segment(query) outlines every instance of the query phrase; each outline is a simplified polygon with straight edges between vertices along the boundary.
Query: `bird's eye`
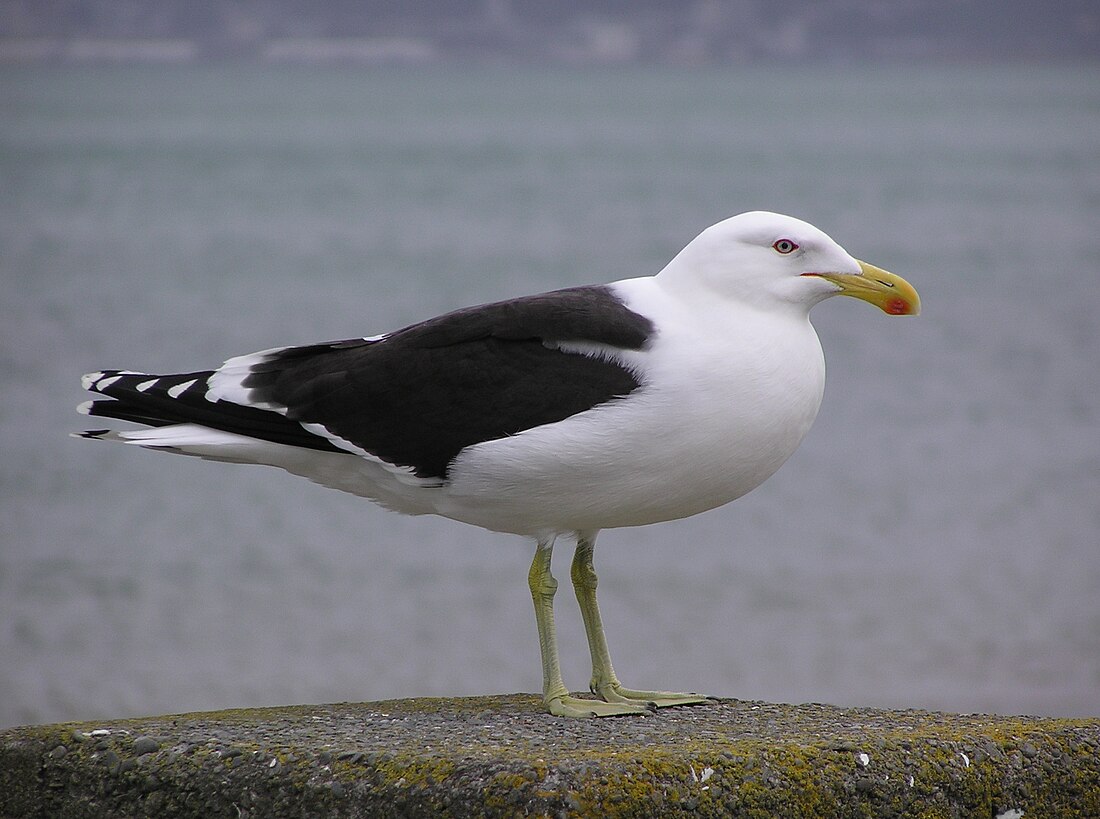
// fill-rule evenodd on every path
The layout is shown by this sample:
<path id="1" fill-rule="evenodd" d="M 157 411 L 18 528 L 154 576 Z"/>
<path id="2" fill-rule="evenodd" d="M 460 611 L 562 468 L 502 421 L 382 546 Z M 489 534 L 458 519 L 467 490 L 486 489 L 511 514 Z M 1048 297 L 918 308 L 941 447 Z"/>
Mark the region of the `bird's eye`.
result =
<path id="1" fill-rule="evenodd" d="M 789 254 L 798 249 L 799 245 L 789 239 L 784 238 L 776 241 L 772 246 L 777 252 L 784 255 Z"/>

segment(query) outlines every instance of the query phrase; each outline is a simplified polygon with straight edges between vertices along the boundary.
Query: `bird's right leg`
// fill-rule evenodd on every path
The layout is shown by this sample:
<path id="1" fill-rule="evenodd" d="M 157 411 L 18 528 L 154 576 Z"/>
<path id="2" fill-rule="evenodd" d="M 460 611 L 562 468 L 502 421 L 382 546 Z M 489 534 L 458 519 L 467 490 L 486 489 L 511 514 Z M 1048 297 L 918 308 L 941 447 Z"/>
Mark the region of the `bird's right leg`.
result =
<path id="1" fill-rule="evenodd" d="M 553 614 L 553 600 L 557 587 L 557 582 L 551 574 L 551 559 L 553 543 L 553 538 L 539 541 L 529 573 L 529 583 L 534 604 L 538 630 L 543 673 L 543 697 L 545 705 L 552 715 L 567 717 L 598 717 L 648 713 L 650 709 L 647 705 L 632 703 L 619 703 L 585 699 L 570 695 L 562 681 Z"/>
<path id="2" fill-rule="evenodd" d="M 592 563 L 595 538 L 595 533 L 577 532 L 577 546 L 571 569 L 572 580 L 584 622 L 590 649 L 593 669 L 590 690 L 609 703 L 642 705 L 653 708 L 673 706 L 703 704 L 713 700 L 698 695 L 663 691 L 645 691 L 629 689 L 623 686 L 618 679 L 612 666 L 596 595 L 598 580 Z"/>

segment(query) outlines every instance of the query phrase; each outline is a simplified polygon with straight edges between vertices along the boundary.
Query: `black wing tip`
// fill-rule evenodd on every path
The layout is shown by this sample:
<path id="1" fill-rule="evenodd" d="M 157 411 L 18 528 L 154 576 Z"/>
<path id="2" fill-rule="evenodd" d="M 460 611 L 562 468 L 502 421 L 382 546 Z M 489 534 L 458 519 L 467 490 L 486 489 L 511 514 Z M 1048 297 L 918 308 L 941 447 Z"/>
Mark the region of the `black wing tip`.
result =
<path id="1" fill-rule="evenodd" d="M 107 429 L 102 429 L 100 430 L 88 430 L 70 433 L 70 437 L 85 439 L 92 439 L 94 440 L 101 439 L 110 434 L 111 430 Z"/>
<path id="2" fill-rule="evenodd" d="M 143 378 L 153 377 L 146 374 L 128 370 L 106 369 L 84 374 L 81 379 L 82 389 L 93 392 L 100 392 L 106 387 L 124 377 L 133 376 Z M 109 382 L 104 384 L 101 382 Z"/>
<path id="3" fill-rule="evenodd" d="M 134 423 L 150 427 L 160 427 L 183 424 L 194 424 L 243 436 L 302 448 L 341 453 L 347 453 L 327 438 L 308 432 L 298 421 L 263 406 L 251 406 L 208 397 L 207 389 L 213 370 L 160 375 L 123 370 L 103 370 L 86 374 L 81 381 L 85 389 L 97 395 L 97 399 L 81 403 L 76 410 L 85 415 Z M 117 436 L 106 430 L 92 430 L 75 437 L 114 440 Z"/>

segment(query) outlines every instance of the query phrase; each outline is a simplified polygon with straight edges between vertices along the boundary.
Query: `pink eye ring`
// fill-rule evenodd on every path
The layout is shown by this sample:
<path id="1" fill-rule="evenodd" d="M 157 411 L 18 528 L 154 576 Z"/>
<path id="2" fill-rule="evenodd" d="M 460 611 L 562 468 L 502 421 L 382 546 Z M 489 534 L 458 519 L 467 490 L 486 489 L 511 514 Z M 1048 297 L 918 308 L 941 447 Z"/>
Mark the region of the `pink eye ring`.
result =
<path id="1" fill-rule="evenodd" d="M 773 243 L 772 247 L 777 252 L 784 255 L 789 254 L 800 248 L 799 245 L 790 239 L 782 238 Z"/>

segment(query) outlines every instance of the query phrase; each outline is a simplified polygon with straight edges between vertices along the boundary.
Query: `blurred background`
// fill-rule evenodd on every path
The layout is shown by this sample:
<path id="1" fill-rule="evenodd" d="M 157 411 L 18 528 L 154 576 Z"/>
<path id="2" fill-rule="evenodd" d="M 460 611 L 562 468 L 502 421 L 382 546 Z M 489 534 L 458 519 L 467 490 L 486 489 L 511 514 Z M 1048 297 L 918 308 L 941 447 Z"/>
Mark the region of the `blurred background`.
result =
<path id="1" fill-rule="evenodd" d="M 616 666 L 626 684 L 768 700 L 1068 716 L 1100 714 L 1100 327 L 1100 9 L 1092 2 L 1015 3 L 941 0 L 482 2 L 210 2 L 3 0 L 0 4 L 0 726 L 245 706 L 540 690 L 539 654 L 526 579 L 531 544 L 440 519 L 406 518 L 273 470 L 208 463 L 67 438 L 88 420 L 75 414 L 81 373 L 111 366 L 166 373 L 210 366 L 253 349 L 374 334 L 472 303 L 656 272 L 703 227 L 745 209 L 774 209 L 814 222 L 853 253 L 913 281 L 925 301 L 920 319 L 894 319 L 849 299 L 814 309 L 830 372 L 820 419 L 792 460 L 762 488 L 729 506 L 686 521 L 603 533 L 596 554 L 605 622 Z M 557 607 L 566 684 L 586 687 L 589 654 L 566 582 Z M 562 543 L 556 572 L 565 580 L 571 547 Z"/>

